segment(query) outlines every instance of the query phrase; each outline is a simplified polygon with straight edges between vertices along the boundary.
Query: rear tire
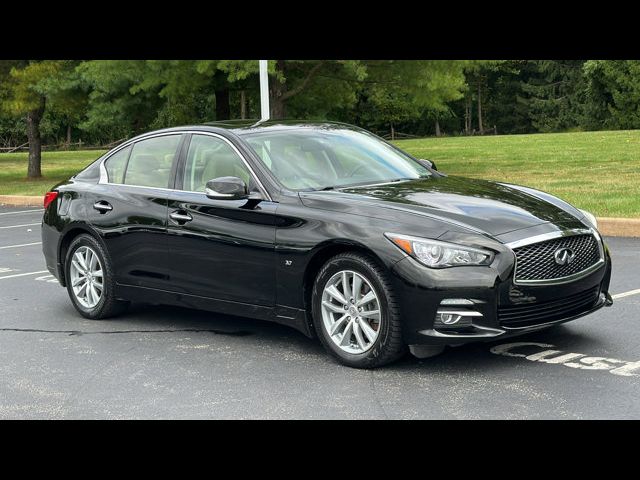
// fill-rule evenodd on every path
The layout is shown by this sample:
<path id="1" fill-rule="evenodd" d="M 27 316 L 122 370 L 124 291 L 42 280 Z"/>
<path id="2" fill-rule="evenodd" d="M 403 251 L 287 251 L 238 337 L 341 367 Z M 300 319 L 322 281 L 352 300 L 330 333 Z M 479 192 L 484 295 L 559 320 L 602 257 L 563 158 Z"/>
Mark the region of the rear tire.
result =
<path id="1" fill-rule="evenodd" d="M 326 350 L 342 364 L 356 368 L 374 368 L 388 364 L 402 357 L 407 350 L 403 342 L 399 306 L 396 300 L 391 283 L 385 270 L 369 256 L 353 252 L 348 252 L 336 256 L 327 261 L 317 275 L 312 292 L 312 314 L 316 332 Z"/>
<path id="2" fill-rule="evenodd" d="M 115 284 L 112 263 L 108 254 L 99 241 L 87 234 L 82 234 L 74 239 L 68 249 L 65 261 L 65 276 L 68 294 L 76 310 L 83 316 L 90 319 L 104 319 L 120 314 L 127 309 L 129 302 L 118 300 L 115 296 Z"/>

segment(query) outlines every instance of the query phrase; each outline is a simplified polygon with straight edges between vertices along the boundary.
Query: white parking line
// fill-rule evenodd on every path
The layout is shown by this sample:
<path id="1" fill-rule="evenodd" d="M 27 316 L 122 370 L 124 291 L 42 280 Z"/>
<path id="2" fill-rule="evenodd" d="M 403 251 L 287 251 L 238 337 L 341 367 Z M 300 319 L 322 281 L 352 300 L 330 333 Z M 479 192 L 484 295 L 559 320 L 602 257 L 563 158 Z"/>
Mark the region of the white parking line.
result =
<path id="1" fill-rule="evenodd" d="M 38 223 L 24 224 L 18 225 L 4 226 L 0 226 L 0 229 L 5 229 L 16 228 L 34 226 L 42 224 L 39 221 Z"/>
<path id="2" fill-rule="evenodd" d="M 19 214 L 37 212 L 42 212 L 45 210 L 43 209 L 36 209 L 32 210 L 19 211 L 11 212 L 6 212 L 0 213 L 0 215 L 8 215 Z"/>
<path id="3" fill-rule="evenodd" d="M 640 289 L 636 289 L 634 290 L 633 290 L 617 294 L 613 295 L 612 296 L 613 299 L 617 299 L 622 298 L 633 295 L 640 294 Z"/>
<path id="4" fill-rule="evenodd" d="M 0 277 L 0 280 L 13 278 L 32 275 L 38 274 L 47 273 L 49 272 L 45 270 L 46 271 L 40 271 L 24 273 L 5 276 Z"/>
<path id="5" fill-rule="evenodd" d="M 0 250 L 4 249 L 17 248 L 29 246 L 40 245 L 43 243 L 41 242 L 33 242 L 35 243 L 30 243 L 15 245 L 4 246 L 0 247 Z"/>

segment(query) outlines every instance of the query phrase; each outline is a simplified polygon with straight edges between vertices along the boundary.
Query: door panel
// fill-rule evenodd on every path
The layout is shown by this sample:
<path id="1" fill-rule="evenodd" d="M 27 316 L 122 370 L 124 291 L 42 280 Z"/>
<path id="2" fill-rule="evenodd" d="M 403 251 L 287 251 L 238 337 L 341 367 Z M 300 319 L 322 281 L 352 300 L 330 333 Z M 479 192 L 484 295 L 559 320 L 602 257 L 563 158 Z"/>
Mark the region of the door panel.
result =
<path id="1" fill-rule="evenodd" d="M 88 222 L 101 232 L 113 262 L 117 283 L 155 288 L 167 288 L 168 277 L 167 250 L 167 190 L 135 187 L 124 185 L 107 185 L 97 184 L 88 196 L 89 205 L 87 205 Z M 108 205 L 110 210 L 103 209 Z"/>
<path id="2" fill-rule="evenodd" d="M 224 300 L 272 307 L 275 302 L 275 203 L 263 201 L 252 209 L 242 208 L 247 204 L 247 200 L 211 200 L 201 193 L 176 191 L 169 194 L 168 211 L 192 217 L 189 222 L 169 220 L 169 259 L 171 283 L 173 291 Z"/>

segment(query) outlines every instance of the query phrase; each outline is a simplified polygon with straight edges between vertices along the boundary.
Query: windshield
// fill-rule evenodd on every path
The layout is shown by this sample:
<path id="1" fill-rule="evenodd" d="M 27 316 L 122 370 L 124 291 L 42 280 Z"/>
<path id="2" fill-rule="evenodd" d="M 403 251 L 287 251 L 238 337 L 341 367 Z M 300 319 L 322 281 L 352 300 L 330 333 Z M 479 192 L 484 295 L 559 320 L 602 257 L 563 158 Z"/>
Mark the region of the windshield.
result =
<path id="1" fill-rule="evenodd" d="M 280 130 L 250 133 L 243 136 L 279 181 L 288 188 L 293 190 L 328 189 L 362 184 L 381 183 L 408 179 L 415 179 L 430 176 L 430 171 L 407 155 L 397 150 L 370 134 L 346 129 L 314 129 L 301 128 L 293 130 Z"/>

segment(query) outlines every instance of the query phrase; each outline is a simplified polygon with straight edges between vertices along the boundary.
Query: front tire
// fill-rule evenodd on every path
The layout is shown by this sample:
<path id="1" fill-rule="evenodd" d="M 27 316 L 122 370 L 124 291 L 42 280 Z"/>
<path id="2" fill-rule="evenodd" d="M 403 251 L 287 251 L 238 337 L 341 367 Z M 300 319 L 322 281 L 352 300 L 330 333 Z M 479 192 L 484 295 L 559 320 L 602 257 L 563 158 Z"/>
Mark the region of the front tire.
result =
<path id="1" fill-rule="evenodd" d="M 318 274 L 314 283 L 312 298 L 312 314 L 316 331 L 325 349 L 342 364 L 356 368 L 373 368 L 388 364 L 399 358 L 407 351 L 402 339 L 400 312 L 389 278 L 385 270 L 369 256 L 353 252 L 348 252 L 336 256 L 327 261 Z"/>
<path id="2" fill-rule="evenodd" d="M 111 260 L 102 245 L 93 237 L 87 234 L 82 234 L 75 238 L 67 251 L 65 262 L 65 275 L 68 293 L 74 306 L 79 313 L 86 318 L 93 319 L 102 319 L 114 316 L 125 311 L 129 303 L 116 299 L 115 294 L 115 283 Z"/>

